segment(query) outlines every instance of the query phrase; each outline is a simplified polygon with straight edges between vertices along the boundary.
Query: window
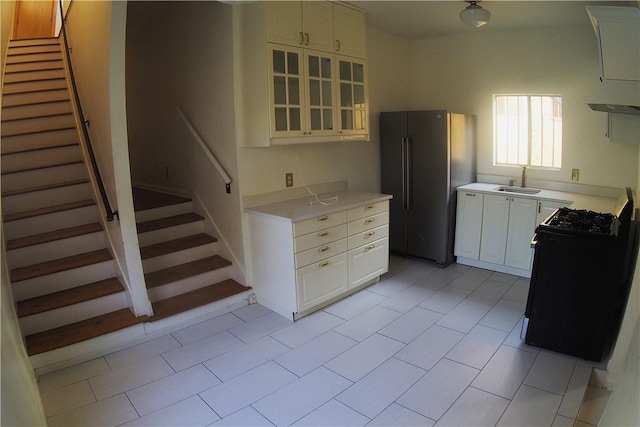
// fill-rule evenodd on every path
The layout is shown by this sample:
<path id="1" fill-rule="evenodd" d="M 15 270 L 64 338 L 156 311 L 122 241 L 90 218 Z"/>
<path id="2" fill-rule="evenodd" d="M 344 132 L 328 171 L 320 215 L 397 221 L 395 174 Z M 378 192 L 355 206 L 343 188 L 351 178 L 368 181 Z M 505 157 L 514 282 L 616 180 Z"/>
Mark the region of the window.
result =
<path id="1" fill-rule="evenodd" d="M 557 168 L 561 168 L 562 152 L 562 97 L 549 95 L 494 95 L 494 163 L 498 165 L 512 165 Z"/>

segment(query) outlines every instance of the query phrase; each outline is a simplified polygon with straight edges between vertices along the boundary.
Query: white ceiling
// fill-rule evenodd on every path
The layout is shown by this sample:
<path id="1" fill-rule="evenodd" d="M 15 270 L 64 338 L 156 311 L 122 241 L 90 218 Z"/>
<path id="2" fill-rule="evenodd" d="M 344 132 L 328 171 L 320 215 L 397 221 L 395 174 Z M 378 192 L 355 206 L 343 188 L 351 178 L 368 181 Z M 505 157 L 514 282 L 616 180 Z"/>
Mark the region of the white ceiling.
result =
<path id="1" fill-rule="evenodd" d="M 459 19 L 457 14 L 469 4 L 461 0 L 456 0 L 372 1 L 347 0 L 347 2 L 367 11 L 367 25 L 409 40 L 476 31 L 512 30 L 524 28 L 591 25 L 584 6 L 596 5 L 639 7 L 640 1 L 558 1 L 490 0 L 482 1 L 479 5 L 491 12 L 491 21 L 486 25 L 478 29 L 464 25 Z"/>

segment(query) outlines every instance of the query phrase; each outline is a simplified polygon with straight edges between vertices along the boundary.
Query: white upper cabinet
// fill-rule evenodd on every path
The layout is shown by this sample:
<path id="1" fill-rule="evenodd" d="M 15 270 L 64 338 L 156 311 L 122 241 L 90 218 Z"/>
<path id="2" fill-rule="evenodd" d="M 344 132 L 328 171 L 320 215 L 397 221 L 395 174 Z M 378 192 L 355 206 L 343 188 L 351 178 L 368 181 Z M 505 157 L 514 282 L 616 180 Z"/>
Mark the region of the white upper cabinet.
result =
<path id="1" fill-rule="evenodd" d="M 333 24 L 333 6 L 331 2 L 311 1 L 268 1 L 267 6 L 267 42 L 277 43 L 308 48 L 328 52 L 332 52 L 334 47 Z"/>
<path id="2" fill-rule="evenodd" d="M 362 12 L 346 7 L 334 4 L 333 7 L 333 14 L 335 46 L 336 52 L 342 55 L 350 56 L 360 58 L 366 58 L 366 27 L 365 16 Z"/>
<path id="3" fill-rule="evenodd" d="M 606 80 L 640 81 L 640 10 L 636 7 L 623 7 L 595 6 L 586 8 L 597 36 L 601 67 L 601 79 Z"/>
<path id="4" fill-rule="evenodd" d="M 259 147 L 369 139 L 369 114 L 364 11 L 328 1 L 267 1 L 237 5 L 234 23 L 236 33 L 234 49 L 237 60 L 237 87 L 236 94 L 238 124 L 236 128 L 240 146 Z"/>

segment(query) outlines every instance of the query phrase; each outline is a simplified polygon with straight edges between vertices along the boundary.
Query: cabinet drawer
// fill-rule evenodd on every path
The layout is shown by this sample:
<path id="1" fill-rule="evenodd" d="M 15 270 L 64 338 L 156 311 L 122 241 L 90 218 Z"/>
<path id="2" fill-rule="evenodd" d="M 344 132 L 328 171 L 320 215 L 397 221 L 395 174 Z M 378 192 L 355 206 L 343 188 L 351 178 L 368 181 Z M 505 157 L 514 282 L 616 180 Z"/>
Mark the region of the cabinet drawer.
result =
<path id="1" fill-rule="evenodd" d="M 349 289 L 354 288 L 363 284 L 383 274 L 388 271 L 389 250 L 388 245 L 388 238 L 385 237 L 348 252 L 349 268 Z"/>
<path id="2" fill-rule="evenodd" d="M 375 228 L 349 237 L 348 240 L 348 249 L 350 250 L 369 243 L 387 236 L 389 235 L 389 224 L 384 225 Z"/>
<path id="3" fill-rule="evenodd" d="M 294 232 L 294 237 L 300 236 L 317 231 L 346 223 L 347 213 L 345 210 L 331 214 L 323 215 L 306 220 L 297 222 L 293 224 Z"/>
<path id="4" fill-rule="evenodd" d="M 342 253 L 347 250 L 347 239 L 343 239 L 330 243 L 329 244 L 320 246 L 295 254 L 295 263 L 297 269 L 308 265 Z"/>
<path id="5" fill-rule="evenodd" d="M 389 203 L 386 199 L 385 201 L 367 204 L 353 208 L 348 211 L 348 221 L 352 221 L 363 218 L 372 216 L 389 210 Z"/>
<path id="6" fill-rule="evenodd" d="M 297 287 L 297 306 L 298 312 L 304 311 L 341 294 L 348 290 L 348 277 L 347 254 L 342 254 L 328 259 L 318 263 L 307 266 L 296 271 Z"/>
<path id="7" fill-rule="evenodd" d="M 389 213 L 387 210 L 386 212 L 356 220 L 348 223 L 348 235 L 351 236 L 389 223 Z"/>
<path id="8" fill-rule="evenodd" d="M 321 230 L 298 237 L 294 239 L 295 252 L 298 253 L 312 248 L 330 243 L 347 237 L 347 224 L 343 224 L 338 226 Z"/>

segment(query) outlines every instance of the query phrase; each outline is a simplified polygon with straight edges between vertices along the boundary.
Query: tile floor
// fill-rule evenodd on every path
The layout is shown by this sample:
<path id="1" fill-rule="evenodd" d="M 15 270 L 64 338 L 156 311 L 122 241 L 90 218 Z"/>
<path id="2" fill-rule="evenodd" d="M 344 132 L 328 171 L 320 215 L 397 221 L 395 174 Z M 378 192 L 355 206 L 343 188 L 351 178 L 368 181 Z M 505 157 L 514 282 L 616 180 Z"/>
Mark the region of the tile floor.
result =
<path id="1" fill-rule="evenodd" d="M 240 426 L 360 426 L 469 426 L 585 426 L 597 424 L 599 411 L 580 410 L 593 365 L 582 360 L 528 346 L 519 339 L 529 280 L 455 264 L 445 269 L 421 261 L 392 257 L 389 271 L 380 282 L 294 323 L 257 304 L 241 309 L 127 349 L 39 377 L 42 400 L 50 426 L 204 426 L 215 425 Z"/>

